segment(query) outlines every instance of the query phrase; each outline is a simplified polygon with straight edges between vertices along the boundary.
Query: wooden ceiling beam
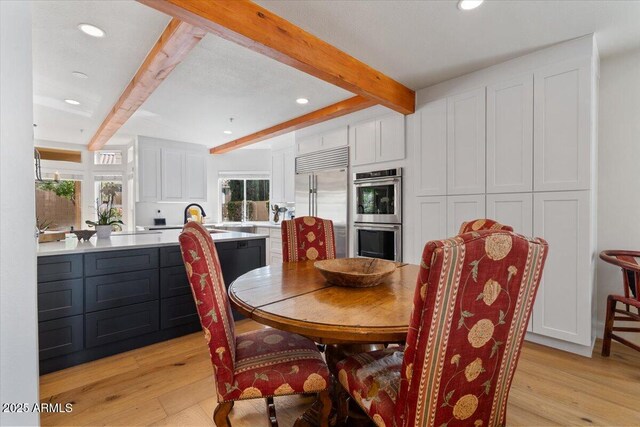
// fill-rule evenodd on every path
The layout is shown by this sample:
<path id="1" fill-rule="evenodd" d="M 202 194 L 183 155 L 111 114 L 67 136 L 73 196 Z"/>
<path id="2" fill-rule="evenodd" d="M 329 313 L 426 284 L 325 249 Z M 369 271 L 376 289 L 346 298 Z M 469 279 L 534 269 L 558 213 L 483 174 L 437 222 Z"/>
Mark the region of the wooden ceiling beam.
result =
<path id="1" fill-rule="evenodd" d="M 356 94 L 362 96 L 403 114 L 412 114 L 415 110 L 415 92 L 373 68 L 307 32 L 288 21 L 248 0 L 137 0 L 142 3 L 193 25 L 207 30 L 216 35 L 250 49 Z"/>
<path id="2" fill-rule="evenodd" d="M 323 108 L 287 121 L 266 129 L 221 145 L 210 149 L 210 154 L 221 154 L 271 138 L 300 129 L 335 118 L 349 114 L 376 105 L 376 102 L 361 96 L 356 96 Z"/>
<path id="3" fill-rule="evenodd" d="M 153 92 L 206 34 L 206 31 L 174 18 L 169 23 L 120 97 L 89 142 L 88 149 L 92 151 L 100 150 L 107 142 L 149 97 Z"/>

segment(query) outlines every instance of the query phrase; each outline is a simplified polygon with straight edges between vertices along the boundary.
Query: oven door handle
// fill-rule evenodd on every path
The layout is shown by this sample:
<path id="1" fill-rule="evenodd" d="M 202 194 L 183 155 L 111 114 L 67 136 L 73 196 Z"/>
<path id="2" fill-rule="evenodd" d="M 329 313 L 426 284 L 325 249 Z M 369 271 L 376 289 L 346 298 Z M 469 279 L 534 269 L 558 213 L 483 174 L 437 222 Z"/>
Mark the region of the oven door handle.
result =
<path id="1" fill-rule="evenodd" d="M 381 230 L 399 230 L 401 226 L 396 224 L 380 224 L 360 223 L 354 223 L 354 228 L 358 229 Z"/>
<path id="2" fill-rule="evenodd" d="M 382 185 L 387 183 L 396 184 L 401 182 L 401 178 L 397 177 L 393 177 L 395 178 L 377 179 L 357 180 L 353 181 L 355 186 L 365 187 Z"/>

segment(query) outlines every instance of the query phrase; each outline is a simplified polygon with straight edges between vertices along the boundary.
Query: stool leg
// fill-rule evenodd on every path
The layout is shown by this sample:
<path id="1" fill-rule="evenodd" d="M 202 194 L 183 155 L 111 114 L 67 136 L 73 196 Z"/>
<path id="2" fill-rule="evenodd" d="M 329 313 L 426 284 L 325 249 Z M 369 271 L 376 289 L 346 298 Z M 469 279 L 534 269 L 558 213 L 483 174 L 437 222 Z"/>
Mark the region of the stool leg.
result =
<path id="1" fill-rule="evenodd" d="M 605 324 L 603 338 L 602 350 L 601 355 L 604 357 L 608 357 L 610 354 L 611 343 L 612 337 L 612 333 L 614 322 L 615 311 L 616 305 L 616 301 L 609 295 L 607 301 L 607 308 Z"/>

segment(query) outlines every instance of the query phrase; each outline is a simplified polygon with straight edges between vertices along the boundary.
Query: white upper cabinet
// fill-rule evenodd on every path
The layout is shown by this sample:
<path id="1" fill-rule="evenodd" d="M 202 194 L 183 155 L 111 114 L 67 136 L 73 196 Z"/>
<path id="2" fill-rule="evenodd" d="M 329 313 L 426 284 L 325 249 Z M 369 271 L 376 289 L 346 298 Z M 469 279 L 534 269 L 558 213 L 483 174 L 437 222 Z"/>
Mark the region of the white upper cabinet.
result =
<path id="1" fill-rule="evenodd" d="M 549 252 L 534 306 L 533 319 L 533 332 L 582 345 L 591 345 L 591 325 L 592 319 L 591 290 L 590 209 L 590 192 L 586 191 L 534 193 L 534 235 L 544 238 L 549 243 Z"/>
<path id="2" fill-rule="evenodd" d="M 351 145 L 351 165 L 358 165 L 374 163 L 376 158 L 376 121 L 370 121 L 351 126 L 349 132 L 350 133 L 349 137 Z"/>
<path id="3" fill-rule="evenodd" d="M 521 192 L 532 191 L 533 170 L 533 74 L 528 74 L 518 78 L 492 85 L 487 87 L 487 145 L 487 193 Z"/>
<path id="4" fill-rule="evenodd" d="M 447 149 L 447 99 L 442 99 L 426 104 L 417 111 L 414 120 L 415 127 L 414 133 L 417 143 L 416 156 L 414 160 L 414 167 L 417 175 L 415 192 L 417 196 L 445 195 L 447 191 L 446 179 Z"/>
<path id="5" fill-rule="evenodd" d="M 405 116 L 401 114 L 395 113 L 383 117 L 377 121 L 377 134 L 378 132 L 377 143 L 376 158 L 377 162 L 383 162 L 387 161 L 400 160 L 405 158 Z"/>
<path id="6" fill-rule="evenodd" d="M 462 223 L 476 219 L 485 218 L 485 195 L 465 195 L 461 196 L 447 196 L 447 224 L 448 236 L 450 237 L 458 235 Z"/>
<path id="7" fill-rule="evenodd" d="M 207 177 L 206 158 L 200 154 L 187 152 L 186 155 L 186 198 L 190 201 L 207 201 Z"/>
<path id="8" fill-rule="evenodd" d="M 447 121 L 447 148 L 448 194 L 476 194 L 485 193 L 485 87 L 453 96 L 447 99 L 448 108 Z"/>
<path id="9" fill-rule="evenodd" d="M 185 151 L 163 148 L 161 151 L 162 165 L 161 171 L 162 197 L 162 201 L 182 201 L 186 199 L 185 158 Z"/>
<path id="10" fill-rule="evenodd" d="M 426 243 L 433 240 L 439 240 L 447 238 L 449 234 L 447 228 L 447 196 L 433 196 L 431 197 L 417 197 L 415 210 L 416 214 L 416 229 L 414 235 L 414 252 L 417 258 L 415 259 L 419 262 L 423 249 Z"/>
<path id="11" fill-rule="evenodd" d="M 272 167 L 270 200 L 280 203 L 283 202 L 291 202 L 295 201 L 295 156 L 292 148 L 289 149 L 272 151 Z"/>
<path id="12" fill-rule="evenodd" d="M 356 124 L 350 127 L 350 143 L 352 147 L 351 151 L 352 155 L 351 164 L 355 166 L 374 163 L 378 163 L 396 160 L 400 160 L 405 158 L 405 117 L 401 114 L 394 113 L 385 116 L 379 119 Z"/>
<path id="13" fill-rule="evenodd" d="M 592 102 L 590 78 L 590 60 L 584 59 L 552 65 L 534 72 L 534 191 L 573 190 L 590 189 L 590 169 L 591 129 L 590 110 Z"/>
<path id="14" fill-rule="evenodd" d="M 515 232 L 527 236 L 532 236 L 533 232 L 533 206 L 532 208 L 533 198 L 532 193 L 510 193 L 506 194 L 491 194 L 487 195 L 486 205 L 487 218 L 495 220 L 502 224 L 512 226 Z"/>
<path id="15" fill-rule="evenodd" d="M 183 143 L 140 137 L 137 147 L 137 161 L 138 169 L 136 173 L 138 184 L 138 202 L 157 202 L 161 201 L 176 202 L 203 201 L 208 200 L 207 183 L 207 152 L 204 147 Z M 187 149 L 181 147 L 182 145 L 190 147 Z"/>
<path id="16" fill-rule="evenodd" d="M 161 153 L 160 148 L 153 146 L 144 146 L 140 145 L 138 151 L 138 199 L 142 202 L 151 202 L 161 200 Z"/>
<path id="17" fill-rule="evenodd" d="M 337 129 L 317 135 L 313 135 L 297 139 L 296 145 L 297 149 L 297 154 L 301 155 L 321 150 L 348 145 L 348 129 L 346 125 Z"/>

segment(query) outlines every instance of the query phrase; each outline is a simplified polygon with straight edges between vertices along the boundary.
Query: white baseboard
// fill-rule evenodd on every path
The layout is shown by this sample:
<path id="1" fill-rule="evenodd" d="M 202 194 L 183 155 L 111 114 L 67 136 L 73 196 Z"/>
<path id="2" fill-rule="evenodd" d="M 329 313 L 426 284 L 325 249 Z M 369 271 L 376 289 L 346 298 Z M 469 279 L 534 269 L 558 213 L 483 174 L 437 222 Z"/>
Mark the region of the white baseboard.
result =
<path id="1" fill-rule="evenodd" d="M 525 338 L 527 341 L 565 351 L 586 357 L 591 358 L 595 342 L 595 335 L 592 339 L 591 344 L 586 346 L 544 336 L 530 332 L 527 332 Z"/>

